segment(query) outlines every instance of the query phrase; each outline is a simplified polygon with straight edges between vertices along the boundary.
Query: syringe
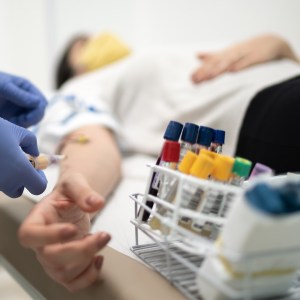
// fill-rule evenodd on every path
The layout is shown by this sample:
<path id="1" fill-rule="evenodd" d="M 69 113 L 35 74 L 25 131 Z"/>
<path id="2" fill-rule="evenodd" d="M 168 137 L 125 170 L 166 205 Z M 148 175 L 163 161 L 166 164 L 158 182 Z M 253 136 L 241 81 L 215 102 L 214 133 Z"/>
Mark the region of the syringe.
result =
<path id="1" fill-rule="evenodd" d="M 30 162 L 35 169 L 41 170 L 45 169 L 49 166 L 53 164 L 57 164 L 58 163 L 62 160 L 66 158 L 66 156 L 64 155 L 53 155 L 41 154 L 37 157 L 36 157 L 28 155 L 27 156 Z"/>

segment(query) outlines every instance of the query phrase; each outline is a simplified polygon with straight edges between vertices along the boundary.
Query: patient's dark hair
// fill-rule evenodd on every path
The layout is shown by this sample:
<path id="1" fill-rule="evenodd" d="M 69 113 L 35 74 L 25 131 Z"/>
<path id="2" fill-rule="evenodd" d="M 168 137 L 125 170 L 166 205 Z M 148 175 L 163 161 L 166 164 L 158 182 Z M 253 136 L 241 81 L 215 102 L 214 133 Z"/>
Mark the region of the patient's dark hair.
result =
<path id="1" fill-rule="evenodd" d="M 76 36 L 70 40 L 62 54 L 61 58 L 59 60 L 56 68 L 55 81 L 55 85 L 56 89 L 60 88 L 64 82 L 71 78 L 75 75 L 73 70 L 70 64 L 68 59 L 70 51 L 75 43 L 79 41 L 84 41 L 88 39 L 88 35 L 86 34 L 82 34 Z"/>

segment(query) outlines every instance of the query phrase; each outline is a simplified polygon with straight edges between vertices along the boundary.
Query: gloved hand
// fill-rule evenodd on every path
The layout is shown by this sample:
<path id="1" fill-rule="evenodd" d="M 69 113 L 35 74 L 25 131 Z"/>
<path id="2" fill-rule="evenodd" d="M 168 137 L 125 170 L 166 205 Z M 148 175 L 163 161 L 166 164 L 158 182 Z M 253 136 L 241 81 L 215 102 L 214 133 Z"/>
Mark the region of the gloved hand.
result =
<path id="1" fill-rule="evenodd" d="M 11 197 L 19 197 L 23 192 L 25 186 L 32 194 L 41 194 L 45 189 L 47 185 L 47 180 L 43 172 L 35 169 L 33 167 L 25 155 L 25 153 L 35 156 L 39 155 L 36 138 L 33 133 L 25 129 L 7 121 L 1 118 L 0 119 L 0 135 L 1 139 L 0 148 L 0 190 Z"/>
<path id="2" fill-rule="evenodd" d="M 24 127 L 28 127 L 37 123 L 42 119 L 47 102 L 43 94 L 32 84 L 27 80 L 23 78 L 1 72 L 0 73 L 0 117 L 1 117 L 17 125 Z"/>

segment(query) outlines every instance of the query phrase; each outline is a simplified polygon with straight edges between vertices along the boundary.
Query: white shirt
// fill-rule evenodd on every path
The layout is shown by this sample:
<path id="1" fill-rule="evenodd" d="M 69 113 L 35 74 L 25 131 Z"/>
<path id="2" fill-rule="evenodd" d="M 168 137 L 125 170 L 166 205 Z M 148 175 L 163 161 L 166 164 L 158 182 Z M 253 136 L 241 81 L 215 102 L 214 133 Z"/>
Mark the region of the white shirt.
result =
<path id="1" fill-rule="evenodd" d="M 276 61 L 252 67 L 236 73 L 228 73 L 206 82 L 196 85 L 191 82 L 191 74 L 200 64 L 193 53 L 177 54 L 155 54 L 136 54 L 98 70 L 76 78 L 64 85 L 54 103 L 50 105 L 43 121 L 38 128 L 37 134 L 41 151 L 53 152 L 62 137 L 83 125 L 98 124 L 108 127 L 116 133 L 123 151 L 133 153 L 158 155 L 163 142 L 163 135 L 169 121 L 174 120 L 184 123 L 189 122 L 226 131 L 224 154 L 233 155 L 236 144 L 240 126 L 247 107 L 254 95 L 264 87 L 300 74 L 300 66 L 288 60 Z M 67 99 L 73 94 L 73 100 Z"/>

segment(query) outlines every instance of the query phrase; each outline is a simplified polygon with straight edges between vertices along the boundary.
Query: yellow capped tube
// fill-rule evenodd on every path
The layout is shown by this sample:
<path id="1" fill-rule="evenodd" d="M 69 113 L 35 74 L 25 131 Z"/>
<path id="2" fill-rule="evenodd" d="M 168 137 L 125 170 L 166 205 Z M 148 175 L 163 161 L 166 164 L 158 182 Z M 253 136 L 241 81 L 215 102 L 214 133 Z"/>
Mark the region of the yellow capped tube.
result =
<path id="1" fill-rule="evenodd" d="M 203 154 L 201 149 L 199 156 L 198 154 L 190 170 L 190 175 L 191 175 L 200 179 L 207 179 L 211 173 L 214 167 L 214 159 L 205 154 Z M 195 211 L 197 210 L 202 200 L 204 193 L 202 189 L 194 185 L 187 183 L 183 186 L 182 201 L 182 207 Z M 191 224 L 195 223 L 190 217 L 183 216 L 179 221 L 180 225 L 188 229 L 191 229 Z"/>
<path id="2" fill-rule="evenodd" d="M 185 174 L 189 174 L 192 166 L 197 158 L 197 155 L 191 151 L 187 151 L 184 157 L 179 165 L 178 170 L 181 172 Z"/>
<path id="3" fill-rule="evenodd" d="M 199 154 L 204 154 L 212 158 L 213 159 L 215 159 L 219 154 L 210 150 L 205 149 L 201 149 Z"/>
<path id="4" fill-rule="evenodd" d="M 213 179 L 225 182 L 229 180 L 231 176 L 231 173 L 234 162 L 234 158 L 232 157 L 219 154 L 218 155 L 215 159 L 215 167 L 213 170 L 211 176 L 212 174 Z"/>
<path id="5" fill-rule="evenodd" d="M 193 176 L 204 179 L 208 178 L 209 176 L 212 172 L 214 168 L 214 159 L 205 154 L 204 155 L 201 151 L 190 170 L 190 174 Z"/>

